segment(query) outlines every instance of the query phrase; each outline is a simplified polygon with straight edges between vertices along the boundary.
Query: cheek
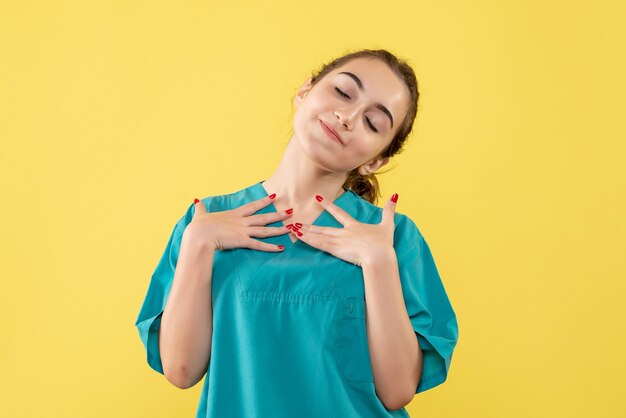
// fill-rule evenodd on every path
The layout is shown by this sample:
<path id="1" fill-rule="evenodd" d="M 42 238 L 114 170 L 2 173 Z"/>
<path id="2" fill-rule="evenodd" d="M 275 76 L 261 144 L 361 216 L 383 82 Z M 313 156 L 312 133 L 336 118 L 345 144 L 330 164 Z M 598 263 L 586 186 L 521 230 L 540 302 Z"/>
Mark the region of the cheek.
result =
<path id="1" fill-rule="evenodd" d="M 372 149 L 361 146 L 359 147 L 355 147 L 353 150 L 353 154 L 356 160 L 361 161 L 365 161 L 369 159 L 373 155 L 375 155 L 373 150 Z"/>
<path id="2" fill-rule="evenodd" d="M 354 137 L 352 142 L 354 154 L 362 158 L 369 158 L 375 155 L 379 152 L 379 146 L 377 146 L 377 142 L 378 142 L 375 138 L 371 138 L 366 136 L 360 136 L 358 137 Z"/>
<path id="3" fill-rule="evenodd" d="M 308 124 L 316 122 L 320 114 L 323 113 L 319 103 L 313 100 L 303 103 L 296 109 L 293 117 L 293 121 L 294 127 L 297 126 L 304 128 Z"/>
<path id="4" fill-rule="evenodd" d="M 293 118 L 293 122 L 294 128 L 297 127 L 303 127 L 309 117 L 309 110 L 307 106 L 302 106 L 298 108 L 297 108 L 294 114 Z"/>

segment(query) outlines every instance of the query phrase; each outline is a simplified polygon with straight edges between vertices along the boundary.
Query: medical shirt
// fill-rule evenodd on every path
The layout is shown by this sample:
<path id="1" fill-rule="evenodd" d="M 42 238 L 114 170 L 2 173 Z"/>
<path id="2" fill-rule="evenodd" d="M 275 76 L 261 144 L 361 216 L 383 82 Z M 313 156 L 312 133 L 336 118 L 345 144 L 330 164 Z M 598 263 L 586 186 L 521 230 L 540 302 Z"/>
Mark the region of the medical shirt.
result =
<path id="1" fill-rule="evenodd" d="M 361 267 L 347 262 L 298 240 L 293 243 L 287 234 L 253 240 L 286 246 L 281 252 L 269 252 L 244 248 L 215 251 L 212 278 L 213 333 L 211 351 L 196 417 L 211 418 L 242 417 L 284 418 L 301 417 L 409 417 L 405 409 L 387 410 L 376 394 L 366 331 L 366 300 Z M 410 217 L 395 211 L 394 247 L 398 262 L 404 304 L 423 354 L 424 365 L 416 394 L 437 386 L 446 380 L 458 335 L 457 320 L 427 243 Z M 176 222 L 163 254 L 151 278 L 144 301 L 135 324 L 147 353 L 147 362 L 152 369 L 163 374 L 158 342 L 160 320 L 171 288 L 184 230 L 193 218 L 195 205 L 191 204 L 182 217 Z M 202 199 L 208 212 L 230 210 L 268 196 L 262 181 L 231 194 L 211 196 Z M 349 189 L 332 202 L 360 222 L 378 225 L 382 218 L 382 209 L 368 202 Z M 325 209 L 312 225 L 340 228 L 344 226 Z M 277 212 L 275 205 L 271 203 L 254 214 Z M 264 226 L 281 227 L 283 222 L 278 221 Z"/>

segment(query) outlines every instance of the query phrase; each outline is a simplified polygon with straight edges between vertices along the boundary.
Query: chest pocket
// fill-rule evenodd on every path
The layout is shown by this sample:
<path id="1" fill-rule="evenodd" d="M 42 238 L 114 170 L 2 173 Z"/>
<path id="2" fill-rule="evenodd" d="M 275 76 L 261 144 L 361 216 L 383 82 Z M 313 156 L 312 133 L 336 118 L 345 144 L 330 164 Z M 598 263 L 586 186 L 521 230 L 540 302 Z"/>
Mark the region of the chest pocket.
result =
<path id="1" fill-rule="evenodd" d="M 346 379 L 352 381 L 373 383 L 373 378 L 366 326 L 366 301 L 360 298 L 342 298 L 341 303 L 340 316 L 338 320 L 337 360 L 339 368 Z"/>
<path id="2" fill-rule="evenodd" d="M 332 295 L 338 280 L 343 277 L 342 273 L 349 264 L 325 252 L 300 242 L 282 252 L 275 253 L 249 249 L 238 249 L 237 252 L 240 287 L 242 294 L 262 294 L 285 295 L 316 296 L 328 297 Z"/>

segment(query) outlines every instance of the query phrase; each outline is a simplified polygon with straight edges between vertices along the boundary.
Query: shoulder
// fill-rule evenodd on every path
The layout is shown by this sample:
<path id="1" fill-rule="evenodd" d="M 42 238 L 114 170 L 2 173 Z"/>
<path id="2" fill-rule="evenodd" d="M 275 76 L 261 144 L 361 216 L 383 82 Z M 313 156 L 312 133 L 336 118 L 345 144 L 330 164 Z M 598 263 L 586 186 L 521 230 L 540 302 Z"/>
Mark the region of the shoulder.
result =
<path id="1" fill-rule="evenodd" d="M 425 239 L 415 221 L 407 214 L 396 211 L 394 213 L 394 248 L 398 257 L 401 258 L 412 250 L 424 244 Z M 383 213 L 383 209 L 354 194 L 356 196 L 355 203 L 355 219 L 365 223 L 376 224 L 381 222 Z"/>
<path id="2" fill-rule="evenodd" d="M 372 224 L 379 224 L 382 218 L 382 209 L 366 200 L 351 190 L 348 190 L 344 193 L 349 193 L 352 197 L 349 201 L 349 211 L 354 219 L 360 222 Z"/>
<path id="3" fill-rule="evenodd" d="M 412 251 L 420 248 L 421 246 L 425 245 L 425 240 L 423 235 L 416 223 L 410 216 L 402 213 L 396 212 L 394 216 L 395 229 L 394 232 L 394 247 L 399 261 Z"/>
<path id="4" fill-rule="evenodd" d="M 395 212 L 394 217 L 395 229 L 395 233 L 402 235 L 403 238 L 412 240 L 425 239 L 416 223 L 409 215 L 399 212 Z"/>
<path id="5" fill-rule="evenodd" d="M 402 213 L 396 210 L 394 213 L 395 232 L 405 235 L 412 235 L 411 238 L 423 238 L 421 233 L 415 222 L 411 218 L 409 215 Z M 383 213 L 383 208 L 377 206 L 369 202 L 358 195 L 354 194 L 355 198 L 355 204 L 357 211 L 366 215 L 368 223 L 376 224 L 381 222 Z"/>

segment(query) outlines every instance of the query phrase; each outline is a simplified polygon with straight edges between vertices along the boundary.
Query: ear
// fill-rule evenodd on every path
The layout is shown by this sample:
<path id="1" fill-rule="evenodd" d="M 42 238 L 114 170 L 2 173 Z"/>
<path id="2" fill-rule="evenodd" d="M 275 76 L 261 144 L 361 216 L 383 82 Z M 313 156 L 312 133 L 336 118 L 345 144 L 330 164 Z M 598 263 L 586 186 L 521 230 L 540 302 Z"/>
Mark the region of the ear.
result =
<path id="1" fill-rule="evenodd" d="M 300 107 L 299 106 L 302 102 L 312 87 L 311 82 L 313 77 L 309 77 L 298 90 L 294 98 L 294 103 L 296 107 Z"/>
<path id="2" fill-rule="evenodd" d="M 389 158 L 388 157 L 383 159 L 378 158 L 374 159 L 369 162 L 362 165 L 358 168 L 358 172 L 363 175 L 367 175 L 374 172 L 389 162 Z"/>

